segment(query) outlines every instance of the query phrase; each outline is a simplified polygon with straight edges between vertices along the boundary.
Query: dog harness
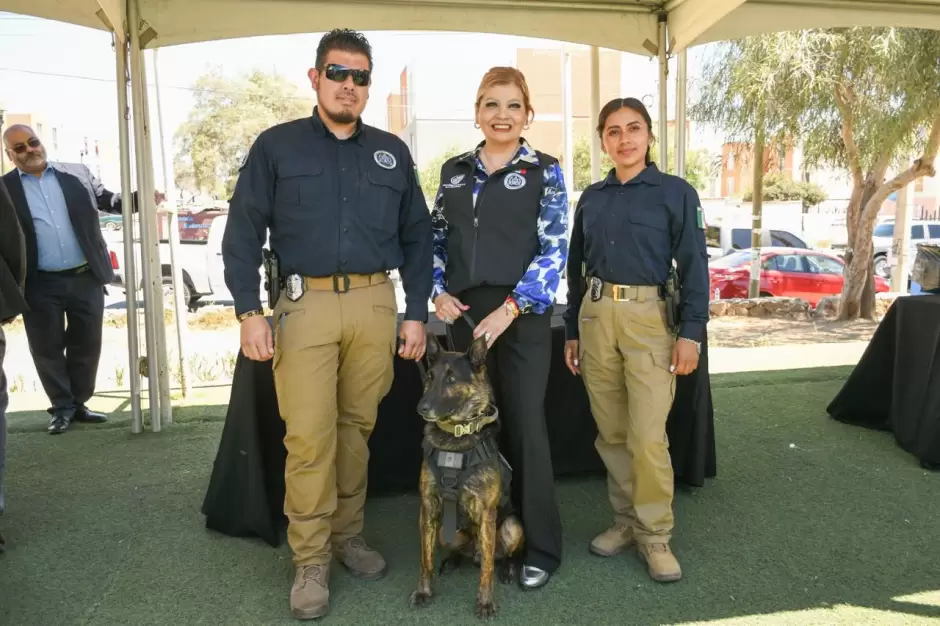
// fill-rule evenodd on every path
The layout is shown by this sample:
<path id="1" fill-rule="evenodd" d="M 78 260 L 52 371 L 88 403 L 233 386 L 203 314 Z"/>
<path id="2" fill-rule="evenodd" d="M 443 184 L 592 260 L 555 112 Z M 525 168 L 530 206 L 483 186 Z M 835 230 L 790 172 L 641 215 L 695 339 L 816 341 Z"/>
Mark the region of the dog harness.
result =
<path id="1" fill-rule="evenodd" d="M 493 435 L 485 435 L 470 451 L 456 452 L 438 449 L 426 441 L 423 445 L 425 456 L 431 471 L 435 477 L 442 500 L 442 538 L 446 544 L 452 545 L 456 538 L 457 529 L 466 525 L 470 521 L 459 505 L 460 492 L 467 479 L 478 466 L 490 463 L 498 464 L 501 481 L 501 490 L 499 503 L 497 509 L 497 523 L 499 523 L 508 506 L 512 472 L 511 468 L 499 451 Z"/>

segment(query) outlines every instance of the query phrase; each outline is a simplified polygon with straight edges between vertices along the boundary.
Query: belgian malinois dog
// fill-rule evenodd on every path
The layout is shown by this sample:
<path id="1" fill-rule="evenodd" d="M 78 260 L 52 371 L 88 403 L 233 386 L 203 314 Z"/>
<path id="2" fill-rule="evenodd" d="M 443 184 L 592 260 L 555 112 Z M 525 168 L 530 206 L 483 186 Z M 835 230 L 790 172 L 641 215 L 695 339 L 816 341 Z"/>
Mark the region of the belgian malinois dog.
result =
<path id="1" fill-rule="evenodd" d="M 488 619 L 496 614 L 493 577 L 497 555 L 502 557 L 499 578 L 502 583 L 512 583 L 518 575 L 518 559 L 524 540 L 523 528 L 517 517 L 507 513 L 509 471 L 496 445 L 499 422 L 492 388 L 486 373 L 487 341 L 482 337 L 476 339 L 466 353 L 444 351 L 433 332 L 428 332 L 426 353 L 428 364 L 424 393 L 416 409 L 426 422 L 423 445 L 425 453 L 420 473 L 419 486 L 421 502 L 419 520 L 421 543 L 421 560 L 418 586 L 409 599 L 412 607 L 426 606 L 431 600 L 435 548 L 438 541 L 449 553 L 441 563 L 439 574 L 455 569 L 465 557 L 480 556 L 480 574 L 476 610 L 478 617 Z M 455 500 L 457 514 L 456 531 L 451 538 L 446 526 L 447 509 Z"/>

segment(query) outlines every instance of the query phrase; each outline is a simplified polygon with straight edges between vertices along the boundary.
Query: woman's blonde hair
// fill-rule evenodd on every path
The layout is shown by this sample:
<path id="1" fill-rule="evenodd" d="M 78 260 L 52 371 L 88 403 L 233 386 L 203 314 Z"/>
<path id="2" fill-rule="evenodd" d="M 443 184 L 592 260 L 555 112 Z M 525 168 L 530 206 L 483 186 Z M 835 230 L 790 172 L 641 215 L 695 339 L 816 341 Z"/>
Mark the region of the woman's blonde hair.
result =
<path id="1" fill-rule="evenodd" d="M 488 70 L 481 80 L 477 93 L 475 104 L 475 109 L 478 111 L 484 94 L 487 90 L 495 86 L 511 85 L 519 88 L 522 94 L 523 104 L 526 110 L 530 123 L 534 116 L 534 110 L 531 104 L 531 100 L 528 86 L 525 78 L 522 72 L 515 68 L 497 66 Z"/>

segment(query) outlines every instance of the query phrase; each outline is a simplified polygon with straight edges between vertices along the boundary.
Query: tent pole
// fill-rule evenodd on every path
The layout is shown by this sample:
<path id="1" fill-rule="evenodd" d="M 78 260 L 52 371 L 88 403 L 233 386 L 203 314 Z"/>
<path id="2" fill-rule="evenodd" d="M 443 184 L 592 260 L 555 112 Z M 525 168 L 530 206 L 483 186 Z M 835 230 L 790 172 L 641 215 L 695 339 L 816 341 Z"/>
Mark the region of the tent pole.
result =
<path id="1" fill-rule="evenodd" d="M 574 189 L 574 178 L 572 132 L 572 119 L 573 113 L 572 108 L 572 82 L 571 55 L 563 43 L 561 54 L 562 88 L 562 122 L 563 144 L 563 175 L 568 189 Z"/>
<path id="2" fill-rule="evenodd" d="M 188 303 L 184 302 L 182 269 L 179 264 L 179 250 L 180 244 L 178 206 L 171 175 L 172 166 L 167 159 L 161 100 L 161 91 L 159 75 L 159 48 L 153 50 L 154 80 L 159 139 L 163 177 L 163 188 L 166 195 L 167 224 L 172 275 L 173 303 L 178 352 L 178 372 L 182 397 L 187 397 L 189 376 L 187 359 L 188 333 L 186 312 Z M 169 419 L 172 423 L 172 414 Z"/>
<path id="3" fill-rule="evenodd" d="M 599 181 L 601 177 L 601 142 L 600 137 L 594 128 L 594 122 L 601 109 L 600 96 L 599 50 L 597 46 L 590 46 L 590 108 L 589 121 L 591 172 L 591 183 Z"/>
<path id="4" fill-rule="evenodd" d="M 676 125 L 676 167 L 675 171 L 677 176 L 684 178 L 686 174 L 686 163 L 687 141 L 686 133 L 687 111 L 687 52 L 684 48 L 677 56 L 676 111 L 675 121 Z"/>
<path id="5" fill-rule="evenodd" d="M 667 140 L 668 118 L 668 85 L 667 81 L 668 73 L 667 38 L 667 13 L 660 13 L 658 20 L 658 47 L 659 69 L 658 85 L 659 91 L 658 106 L 659 126 L 658 131 L 659 161 L 658 165 L 661 171 L 668 172 L 668 144 Z"/>
<path id="6" fill-rule="evenodd" d="M 170 396 L 170 382 L 166 333 L 165 312 L 166 308 L 163 293 L 162 257 L 160 253 L 159 218 L 154 196 L 155 190 L 151 120 L 149 105 L 149 86 L 147 75 L 146 55 L 141 49 L 140 75 L 142 88 L 142 102 L 144 126 L 144 138 L 145 144 L 143 154 L 145 166 L 144 172 L 147 179 L 148 201 L 153 201 L 151 213 L 152 221 L 149 226 L 152 243 L 152 255 L 154 286 L 155 335 L 158 361 L 158 387 L 160 395 L 161 424 L 172 424 L 172 406 Z"/>
<path id="7" fill-rule="evenodd" d="M 144 430 L 141 410 L 139 360 L 139 329 L 134 242 L 134 222 L 133 203 L 127 201 L 122 203 L 122 209 L 124 260 L 124 275 L 128 344 L 128 360 L 132 433 L 139 434 Z M 127 86 L 127 40 L 125 31 L 118 35 L 114 33 L 114 45 L 116 60 L 121 185 L 122 198 L 131 199 L 133 186 L 131 178 L 129 128 L 130 111 L 128 107 Z"/>
<path id="8" fill-rule="evenodd" d="M 161 398 L 159 381 L 160 357 L 158 351 L 156 333 L 156 317 L 159 313 L 162 326 L 162 306 L 158 307 L 155 301 L 155 284 L 162 287 L 160 277 L 159 264 L 154 277 L 155 255 L 159 252 L 153 237 L 156 226 L 156 217 L 153 208 L 153 191 L 149 184 L 149 177 L 146 172 L 146 161 L 145 154 L 148 144 L 145 137 L 147 125 L 144 113 L 143 99 L 146 86 L 142 81 L 139 27 L 138 0 L 128 0 L 128 28 L 130 35 L 130 78 L 133 107 L 134 131 L 137 183 L 138 213 L 141 235 L 141 261 L 144 286 L 143 291 L 147 353 L 147 373 L 151 428 L 152 432 L 160 432 L 162 428 Z"/>

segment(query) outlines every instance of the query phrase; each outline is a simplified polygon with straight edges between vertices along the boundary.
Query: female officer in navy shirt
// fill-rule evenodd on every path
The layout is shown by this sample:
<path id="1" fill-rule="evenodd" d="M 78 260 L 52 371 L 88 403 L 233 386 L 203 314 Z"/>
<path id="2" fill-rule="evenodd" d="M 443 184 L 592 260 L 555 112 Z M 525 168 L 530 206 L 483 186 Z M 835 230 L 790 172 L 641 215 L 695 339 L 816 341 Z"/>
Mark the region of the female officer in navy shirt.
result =
<path id="1" fill-rule="evenodd" d="M 694 188 L 681 178 L 662 173 L 650 159 L 651 119 L 643 103 L 633 98 L 611 100 L 600 112 L 597 129 L 605 151 L 616 164 L 605 179 L 588 187 L 581 196 L 574 216 L 569 260 L 565 360 L 574 375 L 582 374 L 599 434 L 595 444 L 608 471 L 608 492 L 616 523 L 592 541 L 590 551 L 601 556 L 613 556 L 636 542 L 639 555 L 647 563 L 650 576 L 657 581 L 679 580 L 682 571 L 669 545 L 674 522 L 672 508 L 674 482 L 665 425 L 674 397 L 675 375 L 689 374 L 697 368 L 702 331 L 708 318 L 708 287 L 707 256 L 699 198 Z M 664 286 L 675 259 L 681 281 L 680 324 L 677 339 L 667 322 Z"/>
<path id="2" fill-rule="evenodd" d="M 449 160 L 442 166 L 441 183 L 431 214 L 434 237 L 434 283 L 432 295 L 437 317 L 451 325 L 456 350 L 466 350 L 475 337 L 484 336 L 491 348 L 487 358 L 487 371 L 494 386 L 507 446 L 500 446 L 512 468 L 512 505 L 520 514 L 525 533 L 525 555 L 519 584 L 528 589 L 544 586 L 561 562 L 562 532 L 543 406 L 551 360 L 551 314 L 567 252 L 567 195 L 557 159 L 533 150 L 521 136 L 534 115 L 524 75 L 513 67 L 494 67 L 483 76 L 475 102 L 476 124 L 486 139 L 473 150 Z M 473 329 L 458 319 L 464 311 L 478 324 Z"/>

